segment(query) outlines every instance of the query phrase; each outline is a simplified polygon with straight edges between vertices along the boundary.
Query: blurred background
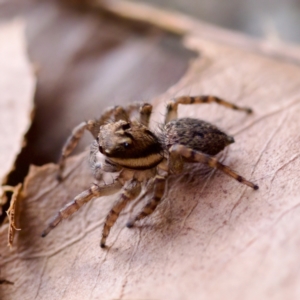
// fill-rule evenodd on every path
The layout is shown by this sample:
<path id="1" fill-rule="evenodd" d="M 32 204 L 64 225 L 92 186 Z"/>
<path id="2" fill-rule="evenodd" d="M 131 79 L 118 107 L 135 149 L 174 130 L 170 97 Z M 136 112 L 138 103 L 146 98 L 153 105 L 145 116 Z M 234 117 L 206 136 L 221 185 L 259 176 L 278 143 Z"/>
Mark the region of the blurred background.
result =
<path id="1" fill-rule="evenodd" d="M 25 34 L 28 56 L 37 74 L 37 87 L 34 101 L 36 107 L 34 120 L 26 138 L 28 143 L 17 160 L 16 171 L 10 175 L 9 182 L 12 186 L 23 180 L 27 173 L 30 164 L 41 165 L 50 162 L 57 162 L 63 145 L 73 128 L 82 121 L 99 117 L 106 106 L 123 105 L 135 101 L 151 101 L 165 92 L 182 78 L 196 54 L 184 47 L 180 36 L 168 33 L 156 27 L 122 19 L 94 8 L 89 0 L 0 0 L 0 25 L 21 17 L 25 22 Z M 268 41 L 273 45 L 289 43 L 300 43 L 300 0 L 204 0 L 200 1 L 188 0 L 148 0 L 142 1 L 130 0 L 134 3 L 145 3 L 173 11 L 177 11 L 222 28 L 240 32 L 262 41 Z M 89 134 L 85 134 L 84 138 L 77 148 L 75 153 L 83 150 L 91 141 Z M 227 36 L 223 39 L 227 42 Z"/>
<path id="2" fill-rule="evenodd" d="M 143 2 L 156 5 L 165 8 L 179 11 L 197 18 L 203 21 L 233 30 L 237 30 L 253 36 L 261 38 L 278 39 L 282 41 L 288 41 L 292 43 L 300 43 L 300 0 L 197 0 L 144 0 Z M 136 2 L 142 2 L 138 0 L 132 0 Z"/>

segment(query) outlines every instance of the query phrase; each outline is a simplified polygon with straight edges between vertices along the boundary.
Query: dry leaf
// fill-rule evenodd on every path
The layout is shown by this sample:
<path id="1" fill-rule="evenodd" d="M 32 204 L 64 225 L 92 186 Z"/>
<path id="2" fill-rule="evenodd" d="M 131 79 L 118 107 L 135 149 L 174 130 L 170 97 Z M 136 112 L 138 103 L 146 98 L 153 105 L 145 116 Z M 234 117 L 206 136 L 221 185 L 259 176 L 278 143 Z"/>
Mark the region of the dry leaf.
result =
<path id="1" fill-rule="evenodd" d="M 15 233 L 17 231 L 21 230 L 17 225 L 17 220 L 19 216 L 19 202 L 21 199 L 22 183 L 19 183 L 16 187 L 12 187 L 8 188 L 13 192 L 10 202 L 10 205 L 8 211 L 7 209 L 7 214 L 9 221 L 8 242 L 8 246 L 12 247 L 14 239 Z"/>
<path id="2" fill-rule="evenodd" d="M 209 176 L 201 175 L 197 167 L 186 177 L 174 178 L 169 184 L 167 197 L 154 214 L 136 228 L 128 229 L 124 226 L 129 214 L 120 217 L 107 242 L 110 249 L 100 250 L 99 243 L 102 223 L 115 198 L 114 196 L 95 199 L 68 220 L 61 224 L 43 240 L 40 234 L 53 214 L 81 191 L 89 187 L 93 180 L 88 169 L 86 153 L 68 160 L 67 177 L 60 185 L 55 179 L 57 169 L 55 164 L 32 168 L 26 180 L 22 205 L 21 232 L 17 240 L 17 248 L 10 253 L 4 250 L 0 259 L 1 273 L 14 282 L 14 286 L 7 286 L 1 292 L 2 299 L 205 299 L 268 299 L 297 299 L 300 294 L 298 283 L 300 279 L 299 265 L 299 194 L 298 183 L 300 164 L 298 147 L 299 133 L 300 68 L 232 48 L 190 37 L 185 38 L 185 44 L 202 55 L 191 64 L 186 75 L 166 93 L 156 100 L 156 113 L 153 124 L 161 117 L 165 102 L 173 95 L 210 93 L 253 108 L 255 113 L 249 116 L 214 105 L 203 105 L 180 108 L 180 115 L 202 118 L 213 122 L 235 137 L 236 143 L 230 146 L 224 162 L 246 177 L 258 183 L 261 189 L 255 192 L 218 172 Z M 1 228 L 1 236 L 6 236 L 5 228 Z M 2 239 L 0 248 L 5 249 Z"/>
<path id="3" fill-rule="evenodd" d="M 26 55 L 26 45 L 24 37 L 24 23 L 21 19 L 17 19 L 6 23 L 1 23 L 0 28 L 0 88 L 1 92 L 0 99 L 0 154 L 0 183 L 5 183 L 7 176 L 13 168 L 16 158 L 24 144 L 24 136 L 28 129 L 31 123 L 31 116 L 33 109 L 33 98 L 35 86 L 35 78 L 32 73 L 31 66 Z M 0 215 L 2 209 L 0 204 Z M 2 195 L 2 189 L 0 193 Z"/>
<path id="4" fill-rule="evenodd" d="M 41 167 L 32 167 L 25 183 L 20 224 L 22 230 L 11 253 L 6 246 L 7 225 L 0 228 L 0 260 L 1 276 L 14 282 L 14 286 L 0 285 L 0 299 L 215 299 L 298 299 L 300 295 L 299 286 L 299 200 L 298 182 L 299 174 L 299 130 L 300 68 L 231 47 L 201 39 L 198 26 L 193 32 L 187 31 L 184 42 L 189 49 L 194 49 L 198 54 L 184 77 L 164 94 L 155 99 L 155 111 L 152 122 L 153 128 L 161 120 L 166 101 L 175 96 L 184 95 L 213 94 L 254 109 L 254 114 L 249 116 L 214 105 L 202 105 L 190 107 L 180 107 L 180 115 L 203 118 L 214 123 L 235 136 L 236 143 L 231 145 L 223 157 L 225 163 L 260 185 L 260 190 L 255 192 L 219 172 L 204 174 L 200 166 L 191 169 L 188 175 L 170 179 L 167 197 L 154 214 L 134 229 L 126 229 L 125 224 L 131 211 L 124 213 L 112 230 L 107 242 L 109 249 L 101 250 L 99 244 L 103 221 L 116 196 L 95 199 L 68 220 L 64 221 L 43 240 L 40 235 L 50 219 L 61 207 L 93 182 L 88 166 L 86 153 L 68 160 L 65 180 L 60 184 L 55 180 L 57 168 L 52 164 Z M 63 93 L 72 95 L 72 84 Z"/>

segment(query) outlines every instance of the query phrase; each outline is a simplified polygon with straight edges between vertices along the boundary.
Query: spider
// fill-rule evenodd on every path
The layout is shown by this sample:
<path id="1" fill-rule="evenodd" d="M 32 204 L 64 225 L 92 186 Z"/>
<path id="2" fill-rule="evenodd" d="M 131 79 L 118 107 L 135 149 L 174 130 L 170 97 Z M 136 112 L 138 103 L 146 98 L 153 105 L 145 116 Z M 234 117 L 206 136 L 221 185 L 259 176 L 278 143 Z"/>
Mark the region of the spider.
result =
<path id="1" fill-rule="evenodd" d="M 90 131 L 95 139 L 91 146 L 90 155 L 90 163 L 95 177 L 98 181 L 77 196 L 57 213 L 43 232 L 43 238 L 64 219 L 68 218 L 86 203 L 95 198 L 116 193 L 121 190 L 119 198 L 113 205 L 105 220 L 100 245 L 104 249 L 106 241 L 112 227 L 127 204 L 134 200 L 139 201 L 143 199 L 147 199 L 146 205 L 136 216 L 127 222 L 127 227 L 131 227 L 138 221 L 152 214 L 158 205 L 162 201 L 168 176 L 181 173 L 185 163 L 202 163 L 219 170 L 243 184 L 257 190 L 258 186 L 238 174 L 227 166 L 219 162 L 215 156 L 228 145 L 234 142 L 233 138 L 220 130 L 215 126 L 202 120 L 190 118 L 177 118 L 178 104 L 187 104 L 216 103 L 232 109 L 252 113 L 250 108 L 240 107 L 214 96 L 183 96 L 170 101 L 167 105 L 164 124 L 159 133 L 155 133 L 148 128 L 152 107 L 149 103 L 135 103 L 125 107 L 117 106 L 107 109 L 99 119 L 83 122 L 73 129 L 72 133 L 63 148 L 59 166 L 58 178 L 61 180 L 66 158 L 71 153 L 86 130 Z M 118 174 L 115 180 L 112 184 L 101 184 L 101 177 L 104 172 L 110 172 Z M 99 164 L 97 157 L 100 150 L 105 160 Z M 129 120 L 133 113 L 139 113 L 138 120 Z"/>

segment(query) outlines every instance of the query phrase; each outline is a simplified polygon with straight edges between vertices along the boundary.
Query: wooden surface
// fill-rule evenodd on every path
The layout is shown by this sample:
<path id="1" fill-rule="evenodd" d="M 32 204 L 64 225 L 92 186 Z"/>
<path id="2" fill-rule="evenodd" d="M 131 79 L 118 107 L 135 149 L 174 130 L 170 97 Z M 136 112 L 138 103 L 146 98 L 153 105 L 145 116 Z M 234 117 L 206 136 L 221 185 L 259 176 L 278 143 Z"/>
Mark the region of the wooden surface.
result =
<path id="1" fill-rule="evenodd" d="M 109 247 L 106 251 L 99 248 L 102 222 L 116 197 L 107 197 L 94 200 L 71 218 L 61 224 L 44 240 L 39 237 L 50 217 L 61 207 L 93 182 L 87 163 L 86 152 L 67 161 L 66 180 L 60 184 L 55 180 L 56 166 L 52 164 L 32 168 L 26 178 L 20 223 L 22 229 L 11 252 L 6 247 L 7 225 L 0 227 L 0 260 L 1 276 L 15 285 L 0 285 L 0 299 L 226 299 L 298 299 L 300 295 L 299 286 L 300 275 L 299 264 L 299 194 L 298 181 L 300 169 L 299 149 L 300 69 L 298 65 L 238 46 L 228 37 L 229 43 L 200 35 L 201 24 L 192 32 L 185 32 L 182 41 L 183 53 L 194 53 L 184 75 L 181 67 L 177 82 L 168 81 L 169 86 L 157 96 L 151 95 L 155 108 L 151 125 L 154 129 L 162 118 L 166 101 L 174 96 L 185 95 L 213 94 L 240 105 L 253 107 L 254 114 L 250 116 L 215 105 L 201 105 L 190 107 L 180 107 L 180 116 L 196 117 L 212 122 L 234 136 L 235 142 L 221 156 L 222 161 L 247 178 L 259 184 L 260 189 L 255 192 L 219 172 L 210 172 L 198 165 L 188 170 L 186 175 L 170 179 L 165 199 L 155 214 L 131 230 L 124 226 L 129 216 L 128 212 L 123 215 L 113 229 L 107 243 Z M 69 118 L 75 123 L 93 105 L 107 105 L 106 97 L 88 102 L 84 105 L 74 101 L 70 109 L 70 99 L 90 97 L 95 100 L 97 92 L 89 85 L 77 90 L 75 75 L 80 65 L 75 64 L 74 73 L 61 70 L 60 77 L 50 80 L 45 69 L 41 68 L 38 100 L 47 91 L 55 103 L 66 101 L 67 108 L 58 110 L 67 114 L 59 120 L 60 126 L 51 122 L 50 116 L 38 130 L 49 136 L 45 142 L 58 144 L 54 136 L 49 135 L 48 130 L 57 125 L 51 135 L 70 125 Z M 69 65 L 97 54 L 97 46 L 94 51 L 84 52 L 69 61 Z M 54 96 L 59 78 L 70 80 L 69 90 L 62 84 L 58 88 L 60 99 Z M 154 80 L 151 73 L 149 84 L 160 87 L 162 69 Z M 120 47 L 120 62 L 124 62 L 124 47 Z M 128 48 L 137 40 L 127 37 Z M 110 73 L 103 66 L 109 80 L 117 71 Z M 149 39 L 143 30 L 139 36 Z M 109 56 L 112 52 L 110 47 L 105 54 Z M 55 65 L 48 58 L 49 67 Z M 137 73 L 134 78 L 145 78 Z M 49 100 L 46 107 L 53 109 Z M 29 41 L 34 45 L 34 39 Z"/>

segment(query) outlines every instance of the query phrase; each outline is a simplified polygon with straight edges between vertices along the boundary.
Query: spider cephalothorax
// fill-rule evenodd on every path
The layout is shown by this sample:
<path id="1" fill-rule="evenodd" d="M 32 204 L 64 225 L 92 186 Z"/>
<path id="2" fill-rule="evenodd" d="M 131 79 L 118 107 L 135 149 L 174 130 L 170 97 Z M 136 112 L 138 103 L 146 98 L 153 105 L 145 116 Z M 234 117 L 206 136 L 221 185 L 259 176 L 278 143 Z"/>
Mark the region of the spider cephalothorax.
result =
<path id="1" fill-rule="evenodd" d="M 112 162 L 126 168 L 141 170 L 154 167 L 163 160 L 163 149 L 161 144 L 157 137 L 144 125 L 136 121 L 128 122 L 120 119 L 119 121 L 101 126 L 97 140 L 99 145 L 100 152 L 106 156 Z"/>
<path id="2" fill-rule="evenodd" d="M 148 128 L 152 105 L 145 103 L 136 103 L 124 108 L 119 106 L 110 108 L 98 119 L 81 123 L 75 128 L 64 146 L 59 166 L 59 179 L 61 179 L 64 166 L 65 158 L 71 153 L 86 129 L 90 131 L 95 139 L 91 146 L 90 157 L 90 163 L 96 179 L 100 182 L 103 172 L 113 172 L 117 173 L 116 181 L 108 185 L 98 183 L 93 185 L 87 190 L 77 196 L 58 212 L 42 234 L 43 238 L 64 219 L 68 217 L 93 198 L 113 194 L 122 189 L 122 191 L 118 199 L 107 216 L 104 226 L 100 246 L 104 247 L 111 228 L 121 212 L 130 201 L 147 199 L 146 205 L 134 218 L 127 223 L 127 227 L 132 227 L 135 222 L 151 214 L 164 197 L 165 185 L 168 175 L 181 173 L 184 163 L 194 163 L 199 162 L 220 170 L 240 182 L 256 190 L 258 186 L 249 181 L 218 161 L 214 156 L 224 149 L 228 145 L 234 142 L 234 138 L 219 130 L 216 126 L 198 119 L 186 118 L 177 119 L 177 109 L 179 104 L 190 104 L 215 102 L 233 109 L 252 113 L 250 108 L 242 108 L 213 96 L 201 96 L 197 97 L 179 97 L 167 105 L 167 112 L 165 118 L 165 123 L 157 135 Z M 139 112 L 139 118 L 136 122 L 129 119 L 134 112 Z M 104 162 L 99 163 L 96 156 L 100 151 L 104 157 Z"/>

